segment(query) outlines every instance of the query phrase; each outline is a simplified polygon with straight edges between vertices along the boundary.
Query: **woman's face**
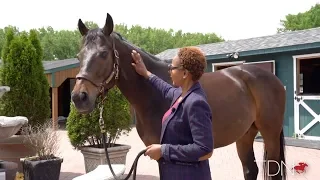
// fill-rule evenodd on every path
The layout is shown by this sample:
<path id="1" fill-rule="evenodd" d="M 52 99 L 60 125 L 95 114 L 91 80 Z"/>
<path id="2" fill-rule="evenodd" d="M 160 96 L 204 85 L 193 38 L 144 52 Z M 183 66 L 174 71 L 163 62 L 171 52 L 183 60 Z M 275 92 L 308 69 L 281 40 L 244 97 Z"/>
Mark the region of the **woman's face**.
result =
<path id="1" fill-rule="evenodd" d="M 174 86 L 179 87 L 183 84 L 184 80 L 185 71 L 182 66 L 181 63 L 181 62 L 178 56 L 175 56 L 172 61 L 171 65 L 169 65 L 169 73 L 172 80 Z"/>

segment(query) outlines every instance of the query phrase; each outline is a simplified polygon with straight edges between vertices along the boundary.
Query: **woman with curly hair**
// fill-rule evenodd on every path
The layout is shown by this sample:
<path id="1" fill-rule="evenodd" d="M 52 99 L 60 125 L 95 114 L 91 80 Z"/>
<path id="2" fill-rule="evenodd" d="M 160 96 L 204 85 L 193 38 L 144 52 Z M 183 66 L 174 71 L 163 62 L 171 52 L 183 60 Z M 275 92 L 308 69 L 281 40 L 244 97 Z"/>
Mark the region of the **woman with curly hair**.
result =
<path id="1" fill-rule="evenodd" d="M 157 160 L 159 165 L 160 179 L 165 180 L 193 180 L 197 179 L 206 180 L 211 180 L 211 175 L 208 157 L 210 158 L 214 149 L 213 145 L 212 124 L 212 113 L 209 105 L 207 101 L 205 93 L 198 81 L 206 69 L 206 59 L 201 50 L 195 47 L 185 47 L 180 49 L 177 55 L 173 58 L 172 62 L 169 66 L 169 72 L 174 86 L 172 86 L 147 70 L 140 55 L 133 50 L 132 55 L 134 61 L 133 65 L 137 73 L 144 77 L 161 93 L 163 97 L 172 101 L 171 106 L 164 115 L 162 121 L 162 126 L 160 144 L 153 144 L 147 147 L 146 155 L 152 159 Z"/>

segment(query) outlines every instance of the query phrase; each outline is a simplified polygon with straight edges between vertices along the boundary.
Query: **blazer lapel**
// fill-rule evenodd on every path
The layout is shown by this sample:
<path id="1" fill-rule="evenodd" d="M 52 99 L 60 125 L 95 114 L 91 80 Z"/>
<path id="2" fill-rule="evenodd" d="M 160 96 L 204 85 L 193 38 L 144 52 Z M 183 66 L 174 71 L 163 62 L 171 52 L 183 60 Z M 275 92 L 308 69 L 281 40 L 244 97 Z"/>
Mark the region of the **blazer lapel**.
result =
<path id="1" fill-rule="evenodd" d="M 177 106 L 177 109 L 167 117 L 167 118 L 162 124 L 160 139 L 160 144 L 161 142 L 161 141 L 163 137 L 164 132 L 166 128 L 168 122 L 173 116 L 178 108 Z M 181 92 L 177 93 L 174 95 L 173 102 L 172 100 L 170 107 L 169 107 L 170 109 L 173 105 L 181 95 L 183 93 Z"/>
<path id="2" fill-rule="evenodd" d="M 167 125 L 169 122 L 174 116 L 180 106 L 182 105 L 185 100 L 191 93 L 192 92 L 200 87 L 200 85 L 198 81 L 197 83 L 196 83 L 191 87 L 187 93 L 183 98 L 181 102 L 179 103 L 175 111 L 169 115 L 167 119 L 163 122 L 161 131 L 160 142 L 161 144 L 163 137 L 164 133 L 166 129 Z M 183 93 L 181 92 L 182 93 L 177 93 L 177 95 L 175 95 L 172 102 L 170 107 L 173 106 L 173 105 L 181 95 Z"/>

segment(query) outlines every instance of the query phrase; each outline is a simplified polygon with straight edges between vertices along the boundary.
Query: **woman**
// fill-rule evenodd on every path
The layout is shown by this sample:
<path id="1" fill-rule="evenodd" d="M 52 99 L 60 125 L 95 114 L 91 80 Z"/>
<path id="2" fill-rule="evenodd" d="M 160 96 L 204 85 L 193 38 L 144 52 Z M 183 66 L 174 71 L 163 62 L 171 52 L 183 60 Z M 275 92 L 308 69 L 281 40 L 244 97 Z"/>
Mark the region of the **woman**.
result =
<path id="1" fill-rule="evenodd" d="M 164 180 L 190 180 L 196 179 L 207 180 L 211 180 L 211 173 L 208 158 L 212 156 L 213 148 L 212 123 L 212 113 L 206 98 L 205 93 L 198 81 L 204 72 L 206 67 L 206 59 L 203 53 L 197 47 L 186 47 L 180 49 L 177 55 L 173 58 L 172 63 L 169 67 L 169 72 L 175 88 L 147 70 L 140 55 L 133 50 L 132 55 L 134 62 L 132 64 L 137 73 L 149 80 L 152 85 L 162 93 L 163 97 L 169 98 L 172 103 L 171 107 L 164 115 L 162 121 L 162 127 L 160 144 L 154 144 L 147 147 L 146 155 L 153 159 L 158 161 L 159 165 L 160 178 Z"/>

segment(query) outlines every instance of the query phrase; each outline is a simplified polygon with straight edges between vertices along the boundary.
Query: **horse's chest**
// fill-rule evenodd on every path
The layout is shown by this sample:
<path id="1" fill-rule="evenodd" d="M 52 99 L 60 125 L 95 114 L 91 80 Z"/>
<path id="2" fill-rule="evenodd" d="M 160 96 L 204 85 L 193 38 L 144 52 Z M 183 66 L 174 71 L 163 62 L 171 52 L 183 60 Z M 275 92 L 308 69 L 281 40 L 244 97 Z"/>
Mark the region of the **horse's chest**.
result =
<path id="1" fill-rule="evenodd" d="M 161 125 L 160 123 L 155 123 L 152 125 L 145 123 L 147 121 L 140 120 L 142 119 L 137 119 L 136 124 L 136 129 L 138 134 L 140 138 L 146 146 L 153 144 L 159 144 L 160 137 Z M 159 121 L 161 120 L 154 119 L 154 121 L 152 122 Z"/>

